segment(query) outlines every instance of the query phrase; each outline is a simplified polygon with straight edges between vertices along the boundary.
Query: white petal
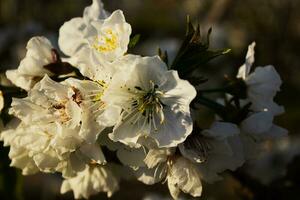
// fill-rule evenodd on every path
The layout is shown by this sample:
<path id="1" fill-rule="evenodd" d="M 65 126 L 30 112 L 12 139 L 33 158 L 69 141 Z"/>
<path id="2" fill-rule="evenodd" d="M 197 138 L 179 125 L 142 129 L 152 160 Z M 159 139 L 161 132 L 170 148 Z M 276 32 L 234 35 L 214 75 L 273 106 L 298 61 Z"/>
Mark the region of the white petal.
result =
<path id="1" fill-rule="evenodd" d="M 53 58 L 52 51 L 53 47 L 48 39 L 44 37 L 32 37 L 27 44 L 27 52 L 25 58 L 21 61 L 19 66 L 17 70 L 8 70 L 6 73 L 7 78 L 14 84 L 19 87 L 23 89 L 28 90 L 33 87 L 33 85 L 37 82 L 39 77 L 41 78 L 46 74 L 51 75 L 52 73 L 45 69 L 44 66 L 51 63 L 55 61 Z"/>
<path id="2" fill-rule="evenodd" d="M 134 171 L 135 175 L 139 181 L 143 182 L 143 183 L 148 185 L 152 185 L 156 183 L 161 182 L 165 177 L 166 179 L 167 171 L 167 165 L 164 163 L 163 163 L 152 169 L 148 169 L 147 167 L 142 167 Z"/>
<path id="3" fill-rule="evenodd" d="M 267 110 L 271 112 L 275 115 L 281 114 L 283 111 L 283 109 L 272 101 L 278 91 L 280 91 L 280 86 L 282 82 L 280 77 L 273 66 L 269 65 L 270 66 L 261 67 L 257 67 L 254 72 L 250 74 L 247 78 L 246 83 L 248 86 L 248 97 L 250 100 L 252 104 L 251 108 L 255 111 L 263 111 L 267 109 Z"/>
<path id="4" fill-rule="evenodd" d="M 75 129 L 76 127 L 80 126 L 80 123 L 82 119 L 82 111 L 78 104 L 77 103 L 73 101 L 69 101 L 66 105 L 65 111 L 66 113 L 70 118 L 71 119 L 67 122 L 67 126 L 71 128 L 71 129 Z"/>
<path id="5" fill-rule="evenodd" d="M 176 200 L 178 199 L 181 192 L 179 188 L 171 181 L 169 181 L 167 182 L 169 191 L 171 196 L 172 196 L 172 198 Z"/>
<path id="6" fill-rule="evenodd" d="M 100 147 L 100 145 L 96 144 L 85 144 L 80 147 L 80 151 L 87 157 L 91 160 L 94 161 L 99 164 L 106 164 L 106 160 L 104 155 Z"/>
<path id="7" fill-rule="evenodd" d="M 200 197 L 202 193 L 202 185 L 201 180 L 199 174 L 199 172 L 191 162 L 186 159 L 182 157 L 176 159 L 172 165 L 168 175 L 168 185 L 171 190 L 171 194 L 173 195 L 175 199 L 178 197 L 178 191 L 174 189 L 174 186 L 182 191 L 191 195 L 194 197 Z M 171 187 L 169 186 L 174 185 Z"/>
<path id="8" fill-rule="evenodd" d="M 211 127 L 212 128 L 202 131 L 202 134 L 207 137 L 214 138 L 218 140 L 222 140 L 226 138 L 231 136 L 238 135 L 240 131 L 237 125 L 231 123 L 223 122 L 214 122 Z"/>
<path id="9" fill-rule="evenodd" d="M 235 170 L 239 167 L 245 162 L 244 151 L 242 143 L 239 136 L 235 136 L 227 137 L 226 140 L 209 140 L 211 148 L 209 152 L 208 157 L 206 161 L 199 164 L 198 166 L 200 173 L 201 177 L 206 181 L 211 183 L 219 180 L 222 178 L 218 175 L 226 170 Z"/>
<path id="10" fill-rule="evenodd" d="M 145 157 L 146 156 L 144 151 L 143 148 L 133 149 L 129 149 L 131 148 L 122 147 L 124 148 L 120 148 L 117 152 L 117 156 L 121 162 L 125 165 L 129 166 L 136 169 L 136 168 L 140 167 L 144 167 L 145 166 L 145 162 L 144 164 L 143 160 Z"/>
<path id="11" fill-rule="evenodd" d="M 193 128 L 192 125 L 192 121 L 191 116 L 178 112 L 173 112 L 167 109 L 165 109 L 164 113 L 165 119 L 164 123 L 158 125 L 158 131 L 151 134 L 151 137 L 155 139 L 159 147 L 175 147 L 179 144 L 183 142 L 191 133 Z"/>
<path id="12" fill-rule="evenodd" d="M 87 166 L 85 170 L 81 172 L 80 172 L 73 178 L 68 179 L 64 180 L 64 181 L 61 188 L 61 193 L 65 193 L 70 190 L 73 190 L 74 194 L 75 199 L 84 198 L 88 199 L 91 195 L 94 195 L 100 192 L 106 192 L 108 197 L 110 197 L 115 191 L 119 189 L 118 180 L 114 175 L 107 167 L 97 166 Z"/>
<path id="13" fill-rule="evenodd" d="M 153 168 L 159 164 L 160 163 L 166 162 L 168 158 L 168 156 L 172 155 L 175 151 L 175 149 L 165 148 L 163 149 L 150 149 L 148 153 L 147 154 L 146 159 L 145 157 L 144 161 L 148 168 Z"/>
<path id="14" fill-rule="evenodd" d="M 37 166 L 41 171 L 46 172 L 54 172 L 54 171 L 57 166 L 59 162 L 59 160 L 54 151 L 46 151 L 48 152 L 40 153 L 36 154 L 33 158 L 34 161 Z"/>
<path id="15" fill-rule="evenodd" d="M 272 139 L 276 139 L 280 138 L 285 137 L 288 135 L 288 130 L 285 129 L 276 125 L 273 125 L 270 130 L 266 133 L 265 132 L 266 137 Z"/>
<path id="16" fill-rule="evenodd" d="M 18 70 L 7 70 L 6 73 L 7 78 L 15 85 L 27 91 L 31 89 L 34 85 L 37 82 L 35 81 L 34 81 L 32 76 L 20 74 Z"/>
<path id="17" fill-rule="evenodd" d="M 86 28 L 86 24 L 82 18 L 74 18 L 69 21 L 65 22 L 61 27 L 59 31 L 59 35 L 58 42 L 60 48 L 63 53 L 69 56 L 71 56 L 75 54 L 85 43 L 84 38 L 84 32 Z"/>
<path id="18" fill-rule="evenodd" d="M 0 114 L 4 106 L 4 99 L 2 91 L 0 89 Z"/>
<path id="19" fill-rule="evenodd" d="M 246 133 L 251 134 L 257 135 L 262 134 L 268 131 L 269 131 L 272 126 L 273 122 L 273 115 L 269 112 L 259 112 L 251 115 L 247 118 L 241 123 L 241 130 Z"/>
<path id="20" fill-rule="evenodd" d="M 136 143 L 139 139 L 141 137 L 146 134 L 144 131 L 144 134 L 139 126 L 132 125 L 127 119 L 127 121 L 122 123 L 121 121 L 118 122 L 114 128 L 112 133 L 109 134 L 109 138 L 114 141 L 116 142 L 120 142 L 132 147 L 140 147 L 140 145 Z"/>
<path id="21" fill-rule="evenodd" d="M 83 18 L 85 21 L 85 23 L 90 23 L 88 22 L 96 20 L 100 19 L 104 19 L 108 17 L 109 15 L 109 13 L 105 10 L 104 10 L 102 1 L 100 0 L 93 0 L 93 4 L 85 8 L 83 14 Z"/>
<path id="22" fill-rule="evenodd" d="M 33 159 L 28 156 L 28 152 L 23 148 L 18 148 L 12 147 L 10 148 L 9 157 L 11 160 L 10 166 L 16 167 L 22 170 L 22 174 L 25 175 L 30 175 L 39 172 L 39 170 L 35 163 L 34 163 Z"/>
<path id="23" fill-rule="evenodd" d="M 68 99 L 68 95 L 69 89 L 68 87 L 61 84 L 52 80 L 48 75 L 45 75 L 43 79 L 36 85 L 35 85 L 34 89 L 36 89 L 45 92 L 43 93 L 49 97 L 51 97 L 56 100 L 64 100 Z"/>
<path id="24" fill-rule="evenodd" d="M 119 119 L 120 118 L 121 108 L 117 106 L 107 106 L 102 114 L 98 116 L 96 120 L 102 126 L 107 127 L 111 127 L 115 125 Z"/>
<path id="25" fill-rule="evenodd" d="M 21 74 L 35 76 L 39 76 L 41 77 L 46 74 L 51 74 L 47 70 L 43 68 L 43 66 L 53 62 L 52 50 L 53 48 L 50 42 L 47 38 L 43 37 L 32 37 L 27 44 L 27 52 L 25 57 L 21 62 L 18 70 Z"/>
<path id="26" fill-rule="evenodd" d="M 166 78 L 166 82 L 161 85 L 161 89 L 162 91 L 166 91 L 165 94 L 166 97 L 162 99 L 163 103 L 172 107 L 172 110 L 184 112 L 188 114 L 190 113 L 190 108 L 189 106 L 191 102 L 196 96 L 197 93 L 195 89 L 188 81 L 180 79 L 177 71 L 172 70 L 170 71 L 169 71 L 165 74 Z"/>
<path id="27" fill-rule="evenodd" d="M 255 60 L 255 56 L 254 58 L 255 52 L 254 50 L 256 43 L 254 42 L 252 43 L 248 46 L 248 50 L 247 52 L 245 64 L 242 65 L 239 70 L 238 73 L 237 77 L 240 78 L 244 79 L 244 81 L 249 74 L 252 66 Z"/>

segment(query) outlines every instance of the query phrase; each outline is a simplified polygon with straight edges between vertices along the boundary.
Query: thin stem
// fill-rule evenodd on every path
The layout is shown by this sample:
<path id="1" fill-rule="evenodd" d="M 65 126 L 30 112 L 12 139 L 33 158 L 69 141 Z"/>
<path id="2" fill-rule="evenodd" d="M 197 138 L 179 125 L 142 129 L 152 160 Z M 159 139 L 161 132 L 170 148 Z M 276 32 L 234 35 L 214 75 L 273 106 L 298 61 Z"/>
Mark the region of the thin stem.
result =
<path id="1" fill-rule="evenodd" d="M 201 95 L 197 95 L 197 97 L 195 98 L 193 102 L 194 104 L 198 104 L 203 105 L 210 109 L 214 111 L 223 118 L 225 118 L 226 112 L 226 107 L 224 105 L 217 103 L 217 102 L 205 97 Z"/>
<path id="2" fill-rule="evenodd" d="M 216 88 L 214 89 L 210 89 L 198 90 L 198 92 L 203 93 L 215 93 L 220 92 L 225 93 L 227 88 Z"/>

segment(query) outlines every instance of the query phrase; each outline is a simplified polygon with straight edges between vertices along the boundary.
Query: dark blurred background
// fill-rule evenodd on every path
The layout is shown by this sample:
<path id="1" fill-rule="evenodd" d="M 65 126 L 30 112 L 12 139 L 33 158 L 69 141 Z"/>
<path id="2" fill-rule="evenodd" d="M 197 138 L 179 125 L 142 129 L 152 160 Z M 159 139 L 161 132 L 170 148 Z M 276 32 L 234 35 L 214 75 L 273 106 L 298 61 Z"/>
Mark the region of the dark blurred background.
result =
<path id="1" fill-rule="evenodd" d="M 156 55 L 158 47 L 168 51 L 170 59 L 174 58 L 177 49 L 184 37 L 186 17 L 189 14 L 192 20 L 201 24 L 204 36 L 209 28 L 213 28 L 211 43 L 211 48 L 232 48 L 232 53 L 215 60 L 202 69 L 203 75 L 211 80 L 207 83 L 212 87 L 216 86 L 222 79 L 224 74 L 234 75 L 241 64 L 243 64 L 248 45 L 253 41 L 257 41 L 256 52 L 256 65 L 262 65 L 273 64 L 283 79 L 282 90 L 276 98 L 278 103 L 285 106 L 287 112 L 276 119 L 277 124 L 289 130 L 290 137 L 274 143 L 268 146 L 268 150 L 255 161 L 248 163 L 236 175 L 225 174 L 224 181 L 210 185 L 204 185 L 204 199 L 299 199 L 300 193 L 296 191 L 300 188 L 300 154 L 300 143 L 299 132 L 300 108 L 298 104 L 300 100 L 300 68 L 299 64 L 300 48 L 300 0 L 294 0 L 143 0 L 103 0 L 105 7 L 109 12 L 118 9 L 123 9 L 127 20 L 132 26 L 134 34 L 141 34 L 141 40 L 133 51 L 145 55 Z M 45 35 L 57 46 L 58 28 L 66 21 L 77 16 L 82 16 L 83 8 L 90 4 L 90 0 L 0 0 L 0 72 L 17 67 L 25 52 L 26 43 L 32 36 Z M 1 148 L 0 175 L 0 199 L 12 198 L 21 199 L 72 199 L 72 194 L 59 195 L 60 179 L 53 175 L 38 175 L 23 177 L 18 172 L 8 167 L 7 149 Z M 114 195 L 112 199 L 168 199 L 165 187 L 159 185 L 152 187 L 142 185 L 138 183 L 122 183 L 120 191 Z M 103 194 L 96 198 L 106 199 Z"/>

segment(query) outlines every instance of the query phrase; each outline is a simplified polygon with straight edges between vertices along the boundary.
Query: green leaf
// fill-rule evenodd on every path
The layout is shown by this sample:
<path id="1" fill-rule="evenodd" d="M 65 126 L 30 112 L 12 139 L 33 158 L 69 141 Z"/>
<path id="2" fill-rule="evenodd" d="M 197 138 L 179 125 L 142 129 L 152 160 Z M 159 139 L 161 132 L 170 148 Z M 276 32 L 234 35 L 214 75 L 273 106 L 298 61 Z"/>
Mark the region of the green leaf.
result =
<path id="1" fill-rule="evenodd" d="M 134 36 L 130 39 L 129 45 L 128 43 L 128 48 L 134 48 L 136 46 L 140 39 L 140 34 L 138 34 Z"/>
<path id="2" fill-rule="evenodd" d="M 199 25 L 195 28 L 190 21 L 189 16 L 187 19 L 187 27 L 186 36 L 170 68 L 177 70 L 182 78 L 188 77 L 191 72 L 205 64 L 211 60 L 219 56 L 224 55 L 232 51 L 229 49 L 213 50 L 209 49 L 209 40 L 212 30 L 210 27 L 207 34 L 206 41 L 203 41 L 201 34 L 200 27 Z"/>

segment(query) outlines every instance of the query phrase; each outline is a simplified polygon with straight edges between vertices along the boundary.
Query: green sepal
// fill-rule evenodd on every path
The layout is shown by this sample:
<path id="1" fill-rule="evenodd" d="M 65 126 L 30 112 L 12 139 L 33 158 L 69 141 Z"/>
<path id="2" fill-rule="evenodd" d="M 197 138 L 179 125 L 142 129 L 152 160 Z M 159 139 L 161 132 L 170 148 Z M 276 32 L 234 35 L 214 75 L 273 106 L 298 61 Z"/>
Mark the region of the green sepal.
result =
<path id="1" fill-rule="evenodd" d="M 128 48 L 134 48 L 137 44 L 139 42 L 140 38 L 141 35 L 139 34 L 134 35 L 132 38 L 131 37 L 128 45 Z"/>
<path id="2" fill-rule="evenodd" d="M 230 52 L 230 49 L 212 50 L 209 49 L 209 39 L 212 31 L 211 27 L 208 31 L 206 41 L 203 41 L 201 34 L 200 28 L 199 24 L 195 29 L 188 16 L 187 21 L 187 30 L 185 38 L 171 66 L 172 69 L 177 70 L 182 78 L 185 78 L 192 72 L 196 69 L 202 66 L 211 60 L 219 56 L 224 55 Z"/>

